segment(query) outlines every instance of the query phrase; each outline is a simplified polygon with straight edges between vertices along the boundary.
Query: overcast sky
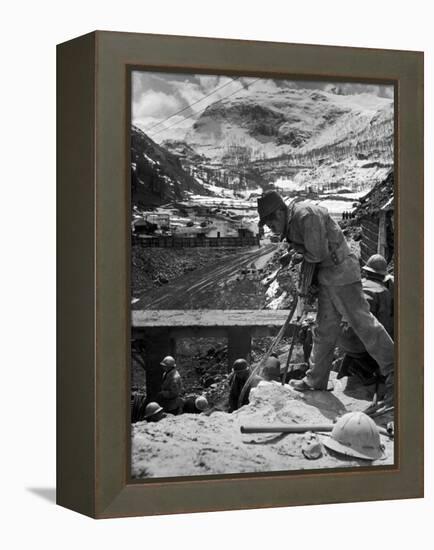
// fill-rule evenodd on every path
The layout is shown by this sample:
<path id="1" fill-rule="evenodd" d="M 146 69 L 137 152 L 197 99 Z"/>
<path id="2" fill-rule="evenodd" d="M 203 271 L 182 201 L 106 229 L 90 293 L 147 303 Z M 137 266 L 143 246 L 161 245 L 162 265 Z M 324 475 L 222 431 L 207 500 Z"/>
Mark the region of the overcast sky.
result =
<path id="1" fill-rule="evenodd" d="M 155 141 L 159 142 L 169 138 L 182 138 L 186 131 L 190 128 L 194 121 L 208 105 L 224 97 L 234 97 L 245 94 L 245 90 L 249 89 L 253 91 L 263 89 L 270 92 L 284 88 L 292 88 L 329 90 L 334 89 L 343 94 L 351 94 L 370 93 L 382 97 L 393 98 L 393 86 L 352 83 L 341 83 L 323 82 L 237 77 L 231 77 L 215 75 L 204 75 L 180 74 L 144 71 L 132 71 L 132 123 L 142 129 Z"/>

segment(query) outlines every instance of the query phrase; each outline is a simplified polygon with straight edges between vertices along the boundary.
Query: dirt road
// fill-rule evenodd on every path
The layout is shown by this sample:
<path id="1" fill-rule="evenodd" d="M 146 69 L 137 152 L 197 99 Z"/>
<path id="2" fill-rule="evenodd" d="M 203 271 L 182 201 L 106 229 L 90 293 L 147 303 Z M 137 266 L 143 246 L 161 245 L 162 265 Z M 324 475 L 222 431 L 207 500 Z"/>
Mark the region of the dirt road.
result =
<path id="1" fill-rule="evenodd" d="M 277 249 L 277 244 L 268 244 L 264 246 L 241 249 L 238 255 L 227 260 L 209 264 L 205 267 L 183 275 L 169 284 L 150 291 L 140 293 L 133 297 L 137 300 L 132 305 L 132 309 L 223 309 L 234 306 L 238 299 L 239 303 L 238 308 L 243 308 L 243 303 L 242 295 L 234 296 L 237 291 L 236 279 L 242 269 L 251 268 L 262 269 Z M 244 281 L 250 286 L 255 285 L 253 281 Z"/>

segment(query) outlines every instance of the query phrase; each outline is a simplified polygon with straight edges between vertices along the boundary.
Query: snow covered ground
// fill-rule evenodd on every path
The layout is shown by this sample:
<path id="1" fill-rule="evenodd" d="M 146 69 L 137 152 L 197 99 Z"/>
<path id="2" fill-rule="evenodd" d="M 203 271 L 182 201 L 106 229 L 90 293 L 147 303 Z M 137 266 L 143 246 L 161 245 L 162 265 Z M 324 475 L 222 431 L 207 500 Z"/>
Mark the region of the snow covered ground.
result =
<path id="1" fill-rule="evenodd" d="M 393 167 L 392 163 L 384 162 L 371 162 L 364 160 L 358 160 L 354 158 L 350 158 L 338 161 L 330 161 L 314 167 L 300 170 L 293 179 L 301 188 L 310 185 L 317 186 L 321 189 L 329 185 L 333 187 L 328 191 L 335 192 L 338 187 L 352 188 L 356 191 L 367 193 L 372 188 L 374 184 L 385 179 Z"/>
<path id="2" fill-rule="evenodd" d="M 231 414 L 215 411 L 210 416 L 187 414 L 168 417 L 156 423 L 140 422 L 132 425 L 132 478 L 186 476 L 296 470 L 391 465 L 394 461 L 394 443 L 390 438 L 381 436 L 381 442 L 385 447 L 385 458 L 373 462 L 347 457 L 322 448 L 322 456 L 316 460 L 308 460 L 302 453 L 304 434 L 241 434 L 241 425 L 262 424 L 332 424 L 336 417 L 346 412 L 363 410 L 368 404 L 372 396 L 372 387 L 357 386 L 349 379 L 336 380 L 333 372 L 335 388 L 333 392 L 308 392 L 304 394 L 295 391 L 288 385 L 283 386 L 276 382 L 262 382 L 250 392 L 250 404 Z M 330 435 L 321 435 L 322 442 Z"/>
<path id="3" fill-rule="evenodd" d="M 334 217 L 341 216 L 344 211 L 351 211 L 354 209 L 351 202 L 328 199 L 322 200 L 324 199 L 321 199 L 312 201 L 315 205 L 316 204 L 320 205 L 328 209 L 329 213 Z"/>
<path id="4" fill-rule="evenodd" d="M 322 195 L 335 195 L 338 193 L 340 197 L 349 199 L 353 199 L 354 201 L 358 201 L 361 197 L 365 196 L 369 191 L 370 190 L 363 190 L 343 193 L 338 190 L 340 189 L 334 189 L 336 190 L 325 192 L 327 193 L 322 193 Z"/>

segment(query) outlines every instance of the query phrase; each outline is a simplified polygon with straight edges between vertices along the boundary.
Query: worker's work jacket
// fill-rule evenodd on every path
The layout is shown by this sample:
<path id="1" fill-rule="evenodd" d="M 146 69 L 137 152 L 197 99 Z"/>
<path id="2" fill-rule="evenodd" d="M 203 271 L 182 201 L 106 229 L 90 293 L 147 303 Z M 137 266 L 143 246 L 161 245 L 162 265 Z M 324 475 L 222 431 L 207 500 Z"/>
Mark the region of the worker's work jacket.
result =
<path id="1" fill-rule="evenodd" d="M 167 371 L 163 374 L 161 389 L 158 396 L 158 403 L 167 411 L 172 411 L 178 409 L 182 404 L 182 400 L 180 396 L 182 389 L 182 381 L 179 373 L 174 366 L 171 370 Z"/>
<path id="2" fill-rule="evenodd" d="M 238 409 L 238 402 L 240 395 L 245 383 L 249 377 L 250 371 L 246 370 L 238 373 L 233 372 L 231 376 L 230 382 L 229 401 L 229 412 L 233 412 L 233 411 Z M 247 390 L 244 395 L 243 400 L 240 406 L 243 406 L 249 403 L 249 395 L 252 388 L 257 386 L 260 381 L 262 380 L 259 376 L 255 375 L 252 379 Z"/>
<path id="3" fill-rule="evenodd" d="M 367 278 L 362 281 L 363 290 L 370 306 L 370 309 L 373 314 L 385 328 L 389 335 L 393 338 L 394 311 L 393 296 L 387 287 L 381 282 Z"/>
<path id="4" fill-rule="evenodd" d="M 394 321 L 393 300 L 393 296 L 386 286 L 382 282 L 373 280 L 368 278 L 362 279 L 362 286 L 364 294 L 369 304 L 371 312 L 383 326 L 393 340 L 393 328 Z M 365 347 L 351 327 L 346 325 L 344 321 L 339 343 L 346 353 L 352 356 L 357 356 L 367 351 Z"/>
<path id="5" fill-rule="evenodd" d="M 334 286 L 340 286 L 354 283 L 361 280 L 360 267 L 357 258 L 351 251 L 339 226 L 331 217 L 326 208 L 306 202 L 295 202 L 288 209 L 287 229 L 284 236 L 292 248 L 303 254 L 305 262 L 318 264 L 318 282 L 323 285 Z"/>

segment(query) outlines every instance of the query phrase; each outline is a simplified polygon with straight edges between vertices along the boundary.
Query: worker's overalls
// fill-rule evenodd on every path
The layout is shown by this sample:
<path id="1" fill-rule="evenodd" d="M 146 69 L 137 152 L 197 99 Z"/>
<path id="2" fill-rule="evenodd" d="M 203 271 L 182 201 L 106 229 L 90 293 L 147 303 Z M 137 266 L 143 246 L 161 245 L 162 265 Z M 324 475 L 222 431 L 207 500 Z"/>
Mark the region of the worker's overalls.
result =
<path id="1" fill-rule="evenodd" d="M 339 226 L 330 216 L 326 208 L 303 202 L 293 204 L 289 209 L 286 238 L 293 247 L 304 254 L 305 261 L 318 264 L 318 278 L 319 288 L 316 326 L 313 332 L 313 345 L 309 363 L 310 367 L 304 381 L 314 389 L 326 389 L 332 364 L 335 348 L 341 329 L 341 319 L 345 319 L 363 343 L 367 351 L 378 363 L 382 375 L 387 376 L 394 370 L 394 343 L 384 328 L 372 314 L 362 289 L 360 267 L 356 257 L 351 251 Z"/>

